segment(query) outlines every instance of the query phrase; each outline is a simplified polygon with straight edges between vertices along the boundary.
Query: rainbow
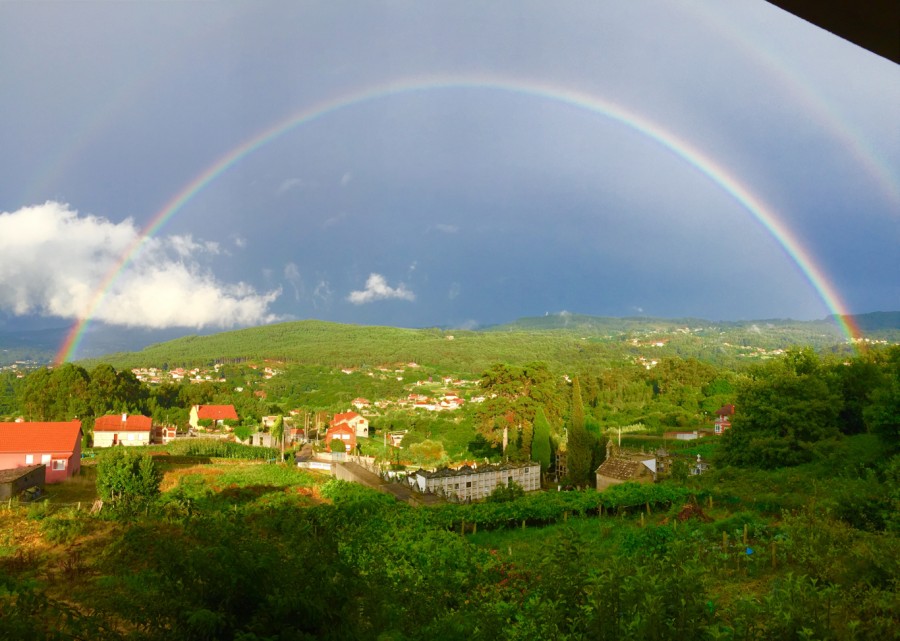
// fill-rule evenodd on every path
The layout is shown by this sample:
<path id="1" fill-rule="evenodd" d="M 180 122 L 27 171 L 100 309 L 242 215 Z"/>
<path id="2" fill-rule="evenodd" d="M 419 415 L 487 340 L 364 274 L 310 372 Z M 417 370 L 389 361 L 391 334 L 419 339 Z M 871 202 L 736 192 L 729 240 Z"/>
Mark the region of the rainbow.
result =
<path id="1" fill-rule="evenodd" d="M 463 75 L 405 79 L 372 86 L 314 104 L 265 129 L 229 151 L 186 184 L 157 212 L 100 283 L 85 310 L 71 329 L 56 356 L 56 362 L 61 363 L 72 359 L 92 319 L 108 291 L 123 271 L 140 253 L 145 243 L 191 200 L 207 186 L 247 156 L 294 129 L 344 109 L 394 96 L 440 90 L 477 89 L 504 92 L 530 98 L 539 98 L 569 105 L 613 120 L 656 142 L 709 178 L 752 215 L 780 245 L 788 256 L 797 266 L 835 317 L 842 332 L 851 341 L 859 335 L 837 292 L 809 253 L 767 205 L 729 173 L 727 169 L 687 142 L 638 114 L 602 98 L 583 92 L 535 81 L 503 78 L 484 75 Z"/>
<path id="2" fill-rule="evenodd" d="M 789 94 L 796 109 L 818 123 L 845 147 L 869 176 L 875 180 L 883 194 L 896 206 L 900 207 L 900 184 L 885 160 L 861 132 L 853 128 L 839 114 L 836 106 L 830 103 L 813 84 L 807 74 L 800 73 L 790 66 L 790 60 L 776 57 L 772 51 L 751 38 L 745 30 L 737 28 L 737 23 L 722 16 L 717 5 L 709 4 L 701 8 L 696 6 L 695 17 L 708 24 L 712 30 L 726 36 L 728 40 L 759 66 Z"/>

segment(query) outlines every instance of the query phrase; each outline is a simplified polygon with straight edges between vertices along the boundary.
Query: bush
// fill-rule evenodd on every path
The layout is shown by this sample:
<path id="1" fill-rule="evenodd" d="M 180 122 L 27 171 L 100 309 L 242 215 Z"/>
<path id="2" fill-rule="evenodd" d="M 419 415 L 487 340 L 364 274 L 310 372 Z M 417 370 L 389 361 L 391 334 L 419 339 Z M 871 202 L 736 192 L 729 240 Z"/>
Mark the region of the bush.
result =
<path id="1" fill-rule="evenodd" d="M 88 528 L 88 524 L 77 511 L 69 509 L 68 514 L 60 514 L 44 519 L 41 524 L 41 530 L 46 539 L 53 543 L 64 544 L 72 543 L 76 539 L 86 533 Z"/>
<path id="2" fill-rule="evenodd" d="M 501 503 L 513 501 L 522 497 L 525 495 L 524 488 L 514 481 L 510 481 L 508 485 L 498 484 L 494 490 L 488 496 L 486 500 L 492 503 Z"/>
<path id="3" fill-rule="evenodd" d="M 424 464 L 433 464 L 439 462 L 445 458 L 446 454 L 443 444 L 439 441 L 435 441 L 428 439 L 416 443 L 409 446 L 409 454 Z"/>
<path id="4" fill-rule="evenodd" d="M 256 427 L 242 424 L 234 426 L 234 434 L 236 438 L 242 441 L 249 439 L 256 430 Z"/>
<path id="5" fill-rule="evenodd" d="M 125 513 L 134 513 L 150 505 L 160 495 L 159 486 L 163 475 L 156 467 L 151 456 L 123 447 L 113 447 L 102 455 L 97 466 L 97 489 L 99 496 L 116 510 Z"/>

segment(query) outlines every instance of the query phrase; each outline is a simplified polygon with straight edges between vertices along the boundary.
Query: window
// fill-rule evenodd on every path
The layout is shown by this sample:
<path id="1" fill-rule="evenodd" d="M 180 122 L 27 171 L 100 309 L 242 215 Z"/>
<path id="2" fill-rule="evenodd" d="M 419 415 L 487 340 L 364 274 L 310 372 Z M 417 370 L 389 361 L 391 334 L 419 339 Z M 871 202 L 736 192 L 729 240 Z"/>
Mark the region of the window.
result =
<path id="1" fill-rule="evenodd" d="M 56 471 L 65 470 L 67 462 L 65 459 L 57 459 L 52 461 L 52 470 Z"/>
<path id="2" fill-rule="evenodd" d="M 51 459 L 51 455 L 49 454 L 45 454 L 41 456 L 41 463 L 45 464 L 50 463 Z"/>
<path id="3" fill-rule="evenodd" d="M 34 462 L 34 455 L 28 453 L 25 457 L 25 464 L 28 465 L 32 465 Z"/>

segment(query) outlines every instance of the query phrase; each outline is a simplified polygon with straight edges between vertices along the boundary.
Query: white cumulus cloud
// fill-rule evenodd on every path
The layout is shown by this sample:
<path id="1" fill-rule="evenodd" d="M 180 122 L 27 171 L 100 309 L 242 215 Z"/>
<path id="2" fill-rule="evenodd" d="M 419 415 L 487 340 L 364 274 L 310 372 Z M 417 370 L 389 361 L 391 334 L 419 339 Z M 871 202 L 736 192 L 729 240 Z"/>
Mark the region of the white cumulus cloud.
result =
<path id="1" fill-rule="evenodd" d="M 360 305 L 378 300 L 393 299 L 398 299 L 412 301 L 415 299 L 415 294 L 402 283 L 395 287 L 390 287 L 383 275 L 373 273 L 368 276 L 364 290 L 353 291 L 348 295 L 347 300 L 353 304 Z"/>
<path id="2" fill-rule="evenodd" d="M 65 204 L 49 201 L 43 204 L 0 214 L 0 309 L 19 315 L 35 314 L 73 319 L 87 316 L 111 324 L 159 329 L 170 327 L 223 327 L 264 323 L 277 319 L 268 309 L 281 293 L 277 290 L 261 293 L 245 283 L 222 283 L 198 262 L 201 256 L 219 253 L 220 249 L 216 243 L 195 240 L 189 236 L 146 238 L 135 252 L 141 232 L 130 219 L 117 223 L 98 216 L 80 214 Z M 125 266 L 120 268 L 122 255 L 131 257 Z"/>

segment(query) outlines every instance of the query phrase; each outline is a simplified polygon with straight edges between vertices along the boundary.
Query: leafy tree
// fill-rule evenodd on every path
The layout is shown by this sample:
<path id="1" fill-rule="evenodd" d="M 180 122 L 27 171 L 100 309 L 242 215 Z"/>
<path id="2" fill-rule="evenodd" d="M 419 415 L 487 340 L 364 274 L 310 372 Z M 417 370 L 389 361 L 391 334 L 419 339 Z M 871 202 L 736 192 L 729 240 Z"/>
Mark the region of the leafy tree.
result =
<path id="1" fill-rule="evenodd" d="M 93 415 L 90 409 L 89 376 L 85 368 L 67 362 L 62 366 L 53 370 L 51 376 L 50 389 L 56 394 L 53 420 L 63 420 L 75 418 L 92 417 Z"/>
<path id="2" fill-rule="evenodd" d="M 90 373 L 90 382 L 88 387 L 91 411 L 95 417 L 113 413 L 126 412 L 145 411 L 149 394 L 131 371 L 125 370 L 118 372 L 110 365 L 101 362 Z"/>
<path id="3" fill-rule="evenodd" d="M 509 428 L 511 442 L 516 433 L 532 425 L 538 408 L 542 408 L 551 416 L 560 417 L 561 402 L 554 378 L 545 363 L 530 363 L 523 366 L 504 364 L 495 364 L 482 374 L 480 384 L 486 399 L 478 408 L 479 431 L 490 442 L 496 444 L 502 441 L 503 427 Z M 530 434 L 525 434 L 526 442 Z M 526 453 L 530 452 L 530 446 Z"/>
<path id="4" fill-rule="evenodd" d="M 51 419 L 52 406 L 54 401 L 48 393 L 51 371 L 46 368 L 41 368 L 32 372 L 27 376 L 25 385 L 22 391 L 21 403 L 27 419 L 42 421 Z"/>
<path id="5" fill-rule="evenodd" d="M 21 412 L 18 396 L 23 385 L 24 379 L 19 379 L 13 371 L 0 372 L 0 416 L 6 417 L 10 417 Z"/>
<path id="6" fill-rule="evenodd" d="M 150 456 L 125 447 L 113 447 L 102 454 L 97 466 L 97 490 L 100 497 L 118 511 L 128 514 L 133 514 L 151 504 L 160 495 L 159 487 L 163 475 L 156 467 Z"/>
<path id="7" fill-rule="evenodd" d="M 833 366 L 843 400 L 843 404 L 840 414 L 840 429 L 845 434 L 854 434 L 863 433 L 867 430 L 864 414 L 865 408 L 870 404 L 873 391 L 878 390 L 885 382 L 884 369 L 875 359 L 867 355 L 863 355 L 848 363 L 840 363 Z"/>
<path id="8" fill-rule="evenodd" d="M 541 473 L 546 474 L 549 469 L 551 462 L 550 425 L 544 413 L 542 408 L 539 408 L 535 417 L 534 430 L 534 436 L 531 449 L 531 458 L 541 464 Z"/>
<path id="9" fill-rule="evenodd" d="M 441 442 L 428 439 L 427 439 L 409 446 L 409 453 L 415 458 L 426 464 L 433 464 L 443 460 L 447 455 Z"/>
<path id="10" fill-rule="evenodd" d="M 738 388 L 733 426 L 722 438 L 722 461 L 739 466 L 770 468 L 794 465 L 810 460 L 812 445 L 821 440 L 839 436 L 839 414 L 842 404 L 836 380 L 811 349 L 789 350 L 783 358 L 768 363 L 756 369 Z"/>
<path id="11" fill-rule="evenodd" d="M 883 367 L 884 371 L 881 384 L 870 393 L 868 405 L 863 409 L 863 415 L 867 428 L 881 439 L 887 446 L 893 450 L 900 448 L 900 346 L 894 346 L 889 350 Z"/>
<path id="12" fill-rule="evenodd" d="M 30 374 L 23 390 L 22 403 L 27 417 L 33 420 L 48 421 L 70 420 L 74 418 L 89 418 L 93 416 L 90 408 L 89 381 L 88 373 L 81 367 L 67 362 L 62 366 L 52 370 L 44 368 L 35 371 Z"/>

